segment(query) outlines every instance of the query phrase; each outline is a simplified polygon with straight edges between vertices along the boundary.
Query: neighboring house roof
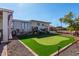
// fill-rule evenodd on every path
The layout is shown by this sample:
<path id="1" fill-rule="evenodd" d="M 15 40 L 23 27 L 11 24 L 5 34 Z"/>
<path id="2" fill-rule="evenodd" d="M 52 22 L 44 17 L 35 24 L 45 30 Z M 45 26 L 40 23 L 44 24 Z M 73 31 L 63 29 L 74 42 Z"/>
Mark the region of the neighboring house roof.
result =
<path id="1" fill-rule="evenodd" d="M 40 22 L 50 24 L 50 22 L 41 21 L 33 20 L 28 21 L 24 20 L 13 19 L 13 21 L 17 21 L 24 22 Z"/>
<path id="2" fill-rule="evenodd" d="M 59 29 L 57 30 L 66 30 L 66 28 L 59 26 L 55 28 Z"/>
<path id="3" fill-rule="evenodd" d="M 29 20 L 32 22 L 39 22 L 46 23 L 50 24 L 50 22 L 41 21 L 35 20 Z"/>
<path id="4" fill-rule="evenodd" d="M 23 20 L 13 19 L 13 21 L 25 22 L 29 22 L 30 21 Z"/>
<path id="5" fill-rule="evenodd" d="M 57 28 L 53 26 L 49 26 L 49 29 L 54 30 L 55 30 L 56 32 Z"/>

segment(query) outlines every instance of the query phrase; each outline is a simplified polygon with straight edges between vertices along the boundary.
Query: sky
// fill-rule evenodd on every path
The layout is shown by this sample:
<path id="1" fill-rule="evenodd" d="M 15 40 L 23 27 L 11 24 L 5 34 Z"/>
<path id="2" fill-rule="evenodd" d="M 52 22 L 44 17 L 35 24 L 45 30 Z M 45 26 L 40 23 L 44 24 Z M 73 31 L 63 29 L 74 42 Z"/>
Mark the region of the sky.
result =
<path id="1" fill-rule="evenodd" d="M 78 16 L 79 14 L 79 4 L 75 3 L 36 3 L 38 4 L 34 3 L 3 3 L 1 4 L 0 2 L 0 8 L 5 8 L 10 9 L 14 11 L 13 16 L 14 19 L 25 20 L 35 20 L 46 21 L 51 22 L 51 25 L 54 26 L 60 26 L 61 25 L 59 21 L 59 18 L 63 17 L 64 15 L 71 11 L 72 13 L 73 11 L 73 14 Z M 64 27 L 67 25 L 63 24 Z"/>

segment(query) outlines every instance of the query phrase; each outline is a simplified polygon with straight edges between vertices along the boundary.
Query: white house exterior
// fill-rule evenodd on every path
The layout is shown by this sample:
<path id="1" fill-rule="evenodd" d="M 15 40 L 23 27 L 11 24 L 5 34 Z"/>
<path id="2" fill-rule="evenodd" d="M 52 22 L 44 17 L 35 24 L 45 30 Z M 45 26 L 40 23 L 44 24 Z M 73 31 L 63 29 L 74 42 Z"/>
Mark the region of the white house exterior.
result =
<path id="1" fill-rule="evenodd" d="M 40 21 L 34 20 L 32 20 L 30 21 L 32 28 L 37 27 L 38 27 L 38 30 L 43 29 L 47 29 L 49 32 L 49 26 L 50 22 Z"/>
<path id="2" fill-rule="evenodd" d="M 17 31 L 16 32 L 21 34 L 22 32 L 27 33 L 31 31 L 32 31 L 30 22 L 28 21 L 21 20 L 13 19 L 13 30 Z M 18 31 L 19 29 L 19 33 Z"/>
<path id="3" fill-rule="evenodd" d="M 0 42 L 2 38 L 2 42 L 8 42 L 8 39 L 12 39 L 12 31 L 15 30 L 16 30 L 18 34 L 27 33 L 32 31 L 34 29 L 32 28 L 38 27 L 38 30 L 42 29 L 46 29 L 49 30 L 49 28 L 48 28 L 50 23 L 48 22 L 41 21 L 33 20 L 27 21 L 21 20 L 13 19 L 13 11 L 11 10 L 0 8 Z M 18 31 L 19 29 L 19 33 Z"/>
<path id="4" fill-rule="evenodd" d="M 12 23 L 13 15 L 13 11 L 11 10 L 0 8 L 0 32 L 1 30 L 0 35 L 3 35 L 1 36 L 2 38 L 0 40 L 2 39 L 2 42 L 8 42 L 8 39 L 12 39 L 11 31 L 12 27 Z"/>
<path id="5" fill-rule="evenodd" d="M 48 22 L 41 21 L 33 20 L 27 21 L 21 20 L 13 19 L 13 31 L 14 29 L 17 33 L 22 34 L 23 32 L 26 33 L 31 32 L 33 28 L 38 27 L 38 30 L 43 29 L 45 29 L 50 30 L 48 28 L 50 23 Z M 18 30 L 19 30 L 19 31 L 18 32 Z"/>

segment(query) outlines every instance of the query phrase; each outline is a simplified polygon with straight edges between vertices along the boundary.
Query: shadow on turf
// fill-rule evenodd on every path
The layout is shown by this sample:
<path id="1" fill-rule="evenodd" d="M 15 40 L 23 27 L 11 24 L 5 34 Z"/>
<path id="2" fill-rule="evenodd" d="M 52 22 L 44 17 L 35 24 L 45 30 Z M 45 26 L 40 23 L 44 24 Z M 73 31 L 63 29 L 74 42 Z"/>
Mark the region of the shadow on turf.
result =
<path id="1" fill-rule="evenodd" d="M 48 37 L 58 35 L 60 34 L 34 34 L 32 35 L 26 35 L 18 36 L 18 38 L 22 40 L 22 39 L 26 39 L 37 38 L 39 39 L 40 38 Z"/>

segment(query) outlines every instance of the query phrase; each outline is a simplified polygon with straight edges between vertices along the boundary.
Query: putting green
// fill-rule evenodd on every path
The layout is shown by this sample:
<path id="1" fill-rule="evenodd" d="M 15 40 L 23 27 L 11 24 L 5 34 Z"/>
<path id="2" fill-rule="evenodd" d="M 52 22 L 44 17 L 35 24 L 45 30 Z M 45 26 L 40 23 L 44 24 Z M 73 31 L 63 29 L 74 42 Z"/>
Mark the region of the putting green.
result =
<path id="1" fill-rule="evenodd" d="M 61 36 L 52 36 L 54 37 L 49 37 L 43 38 L 39 39 L 41 38 L 37 39 L 39 38 L 31 38 L 34 40 L 39 44 L 46 45 L 55 45 L 63 41 L 68 40 L 69 40 L 69 38 Z"/>
<path id="2" fill-rule="evenodd" d="M 31 48 L 34 52 L 41 56 L 46 56 L 50 55 L 55 52 L 59 50 L 58 49 L 57 45 L 60 45 L 60 48 L 63 48 L 70 43 L 74 42 L 74 37 L 70 36 L 64 37 L 61 35 L 54 35 L 50 36 L 44 37 L 30 36 L 32 37 L 24 36 L 20 37 L 21 41 L 26 45 Z"/>

